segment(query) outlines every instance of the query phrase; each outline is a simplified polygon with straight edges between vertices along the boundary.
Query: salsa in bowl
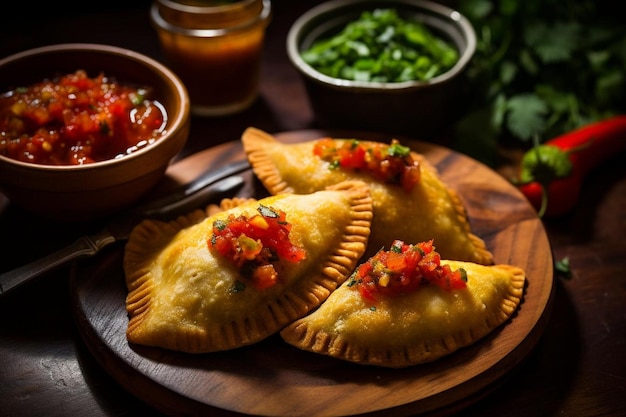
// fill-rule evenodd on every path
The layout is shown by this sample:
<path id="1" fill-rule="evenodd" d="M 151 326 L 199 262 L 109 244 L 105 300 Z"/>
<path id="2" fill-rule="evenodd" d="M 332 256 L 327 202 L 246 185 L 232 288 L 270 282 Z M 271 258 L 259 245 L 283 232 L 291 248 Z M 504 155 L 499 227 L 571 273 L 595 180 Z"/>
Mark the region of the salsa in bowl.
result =
<path id="1" fill-rule="evenodd" d="M 78 165 L 122 157 L 155 142 L 166 132 L 167 112 L 159 101 L 150 99 L 151 92 L 149 87 L 137 87 L 120 83 L 103 73 L 91 77 L 82 69 L 69 74 L 47 79 L 29 86 L 19 87 L 0 95 L 0 154 L 20 161 L 48 165 Z"/>
<path id="2" fill-rule="evenodd" d="M 184 146 L 189 132 L 189 99 L 185 86 L 173 72 L 154 59 L 130 50 L 113 46 L 93 44 L 59 44 L 28 50 L 0 60 L 0 91 L 10 94 L 27 93 L 36 85 L 51 90 L 65 82 L 85 85 L 71 93 L 62 95 L 40 106 L 26 101 L 13 100 L 8 111 L 13 114 L 10 122 L 19 125 L 7 128 L 3 125 L 0 149 L 13 148 L 14 156 L 0 152 L 0 190 L 10 202 L 37 215 L 61 221 L 81 221 L 104 217 L 131 205 L 156 186 L 163 176 L 168 165 Z M 68 100 L 86 101 L 83 107 L 62 102 L 61 96 Z M 40 98 L 54 96 L 54 91 L 43 91 Z M 51 155 L 56 152 L 58 156 L 56 161 Z M 118 138 L 110 140 L 116 133 Z"/>

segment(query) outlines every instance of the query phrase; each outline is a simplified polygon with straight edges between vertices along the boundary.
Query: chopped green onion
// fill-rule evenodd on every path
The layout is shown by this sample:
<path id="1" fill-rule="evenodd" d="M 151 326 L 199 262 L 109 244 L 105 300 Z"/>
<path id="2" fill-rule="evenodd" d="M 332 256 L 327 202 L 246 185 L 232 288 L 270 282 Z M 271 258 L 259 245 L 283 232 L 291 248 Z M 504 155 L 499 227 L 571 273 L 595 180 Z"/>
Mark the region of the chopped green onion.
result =
<path id="1" fill-rule="evenodd" d="M 433 33 L 425 26 L 419 22 L 402 19 L 394 9 L 376 9 L 361 13 L 360 18 L 346 25 L 341 32 L 329 38 L 319 40 L 301 54 L 303 60 L 320 72 L 331 77 L 350 80 L 378 82 L 426 81 L 446 72 L 455 65 L 459 58 L 459 51 L 447 41 Z"/>

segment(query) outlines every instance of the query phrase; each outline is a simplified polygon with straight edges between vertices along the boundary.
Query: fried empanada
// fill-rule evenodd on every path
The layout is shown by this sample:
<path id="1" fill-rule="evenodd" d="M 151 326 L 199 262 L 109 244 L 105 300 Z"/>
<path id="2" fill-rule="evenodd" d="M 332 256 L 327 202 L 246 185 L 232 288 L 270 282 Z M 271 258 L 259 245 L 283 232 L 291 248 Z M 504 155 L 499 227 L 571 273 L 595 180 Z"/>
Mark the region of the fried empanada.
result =
<path id="1" fill-rule="evenodd" d="M 287 326 L 280 334 L 286 342 L 301 349 L 360 364 L 399 368 L 430 362 L 476 342 L 507 321 L 517 309 L 522 297 L 525 279 L 525 272 L 518 267 L 507 265 L 495 265 L 487 266 L 466 262 L 441 260 L 441 265 L 448 265 L 452 270 L 463 269 L 467 277 L 467 287 L 460 289 L 446 289 L 436 285 L 424 285 L 416 290 L 400 294 L 380 296 L 376 301 L 368 300 L 350 279 L 345 282 L 315 311 Z"/>
<path id="2" fill-rule="evenodd" d="M 347 278 L 364 252 L 369 234 L 372 216 L 372 202 L 368 185 L 357 181 L 348 181 L 315 193 L 304 195 L 284 194 L 257 200 L 230 200 L 226 210 L 207 216 L 206 212 L 199 210 L 171 222 L 145 220 L 133 230 L 125 249 L 124 268 L 128 292 L 126 306 L 129 316 L 127 339 L 132 343 L 195 353 L 210 352 L 232 349 L 257 342 L 277 332 L 287 324 L 315 309 Z M 283 232 L 288 229 L 289 242 L 305 257 L 292 262 L 283 253 L 259 250 L 258 256 L 266 254 L 267 268 L 250 269 L 256 260 L 247 249 L 251 247 L 264 248 L 243 233 L 229 241 L 215 237 L 238 219 L 247 219 L 262 231 L 278 211 L 286 217 L 275 220 Z M 217 249 L 218 242 L 243 243 L 230 259 Z M 259 289 L 249 277 L 257 278 L 257 271 L 272 271 L 258 276 L 274 279 L 273 285 Z"/>
<path id="3" fill-rule="evenodd" d="M 242 136 L 243 147 L 256 176 L 271 194 L 292 193 L 310 193 L 345 180 L 358 180 L 367 182 L 370 186 L 374 204 L 374 218 L 366 256 L 370 256 L 394 239 L 417 241 L 435 239 L 438 249 L 444 258 L 473 262 L 486 265 L 493 264 L 493 257 L 482 239 L 471 232 L 465 208 L 455 191 L 442 182 L 436 170 L 421 154 L 411 151 L 410 155 L 419 165 L 417 181 L 409 191 L 400 184 L 390 184 L 372 176 L 364 170 L 344 169 L 313 154 L 317 141 L 288 144 L 279 142 L 272 136 L 256 128 L 248 128 Z M 376 146 L 380 143 L 368 141 L 358 141 Z M 339 144 L 352 139 L 334 139 Z"/>

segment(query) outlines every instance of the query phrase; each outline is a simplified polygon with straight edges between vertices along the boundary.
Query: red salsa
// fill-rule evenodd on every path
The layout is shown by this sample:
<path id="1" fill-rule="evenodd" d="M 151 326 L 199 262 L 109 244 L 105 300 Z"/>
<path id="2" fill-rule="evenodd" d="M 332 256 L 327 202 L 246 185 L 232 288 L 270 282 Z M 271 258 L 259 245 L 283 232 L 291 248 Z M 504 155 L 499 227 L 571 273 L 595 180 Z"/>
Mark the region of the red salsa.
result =
<path id="1" fill-rule="evenodd" d="M 461 268 L 454 271 L 447 265 L 441 265 L 440 254 L 435 251 L 432 240 L 415 244 L 407 244 L 400 240 L 395 240 L 389 251 L 381 250 L 366 262 L 360 265 L 350 277 L 347 285 L 356 288 L 365 299 L 376 302 L 378 295 L 396 295 L 414 291 L 424 285 L 436 285 L 446 290 L 450 290 L 466 288 L 467 276 L 465 270 Z"/>
<path id="2" fill-rule="evenodd" d="M 74 73 L 43 81 L 27 87 L 21 87 L 0 95 L 0 155 L 25 162 L 49 165 L 81 165 L 121 157 L 153 143 L 163 134 L 167 115 L 162 105 L 157 101 L 148 99 L 149 90 L 120 84 L 102 73 L 90 79 L 85 71 L 79 70 Z"/>
<path id="3" fill-rule="evenodd" d="M 382 182 L 401 185 L 405 191 L 409 192 L 420 180 L 420 169 L 419 162 L 412 158 L 409 148 L 401 145 L 395 138 L 390 145 L 367 141 L 361 142 L 355 139 L 349 140 L 335 140 L 331 138 L 324 138 L 315 143 L 313 153 L 330 164 L 331 169 L 343 168 L 366 172 Z"/>
<path id="4" fill-rule="evenodd" d="M 286 216 L 285 212 L 260 204 L 257 209 L 258 213 L 250 217 L 242 215 L 236 216 L 232 214 L 225 220 L 216 220 L 213 224 L 213 235 L 208 242 L 209 248 L 213 248 L 221 255 L 231 260 L 241 271 L 242 276 L 250 280 L 255 288 L 262 289 L 270 287 L 277 283 L 278 277 L 277 265 L 279 260 L 297 263 L 306 258 L 305 250 L 291 243 L 289 236 L 292 225 L 286 221 Z"/>

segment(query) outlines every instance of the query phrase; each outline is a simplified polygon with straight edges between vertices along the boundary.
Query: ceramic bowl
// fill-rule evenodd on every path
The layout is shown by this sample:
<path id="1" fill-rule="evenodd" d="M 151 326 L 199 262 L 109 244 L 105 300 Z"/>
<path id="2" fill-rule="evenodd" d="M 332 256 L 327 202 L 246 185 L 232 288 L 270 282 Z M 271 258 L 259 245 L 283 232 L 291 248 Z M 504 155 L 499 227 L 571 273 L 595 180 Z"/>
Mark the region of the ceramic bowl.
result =
<path id="1" fill-rule="evenodd" d="M 357 129 L 399 133 L 422 139 L 431 139 L 453 122 L 463 111 L 466 70 L 476 50 L 476 35 L 471 24 L 461 13 L 445 5 L 423 0 L 333 0 L 321 4 L 307 11 L 293 23 L 288 33 L 287 50 L 289 58 L 303 79 L 317 125 L 321 127 Z M 303 60 L 301 53 L 312 45 L 316 40 L 331 37 L 342 29 L 346 24 L 355 20 L 366 10 L 371 11 L 378 8 L 394 8 L 400 17 L 406 20 L 413 19 L 423 24 L 435 35 L 450 42 L 458 50 L 459 58 L 455 65 L 446 72 L 427 81 L 382 82 L 352 81 L 330 77 L 319 72 Z"/>
<path id="2" fill-rule="evenodd" d="M 187 90 L 178 77 L 165 66 L 150 58 L 134 51 L 112 46 L 93 44 L 59 44 L 24 51 L 0 60 L 0 93 L 79 70 L 85 70 L 90 78 L 102 73 L 113 78 L 119 83 L 150 87 L 153 91 L 153 99 L 162 104 L 166 114 L 164 135 L 151 144 L 122 157 L 81 165 L 44 165 L 19 161 L 0 155 L 0 191 L 8 198 L 10 203 L 47 218 L 62 221 L 86 221 L 106 216 L 130 206 L 155 187 L 164 175 L 166 168 L 183 147 L 188 137 L 190 118 L 189 113 L 190 105 Z"/>

